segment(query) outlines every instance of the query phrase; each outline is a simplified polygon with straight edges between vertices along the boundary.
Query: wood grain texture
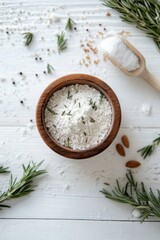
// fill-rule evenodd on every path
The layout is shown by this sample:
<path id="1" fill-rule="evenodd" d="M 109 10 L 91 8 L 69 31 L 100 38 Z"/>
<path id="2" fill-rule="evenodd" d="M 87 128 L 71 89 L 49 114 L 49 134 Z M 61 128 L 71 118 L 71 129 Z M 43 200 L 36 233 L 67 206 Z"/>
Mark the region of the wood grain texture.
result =
<path id="1" fill-rule="evenodd" d="M 73 74 L 64 76 L 55 81 L 48 86 L 43 92 L 38 102 L 36 112 L 36 119 L 37 127 L 41 136 L 44 141 L 52 150 L 65 157 L 76 159 L 82 159 L 92 157 L 96 155 L 106 149 L 113 141 L 116 136 L 120 126 L 121 120 L 121 111 L 119 102 L 116 95 L 113 91 L 106 83 L 99 79 L 93 76 L 85 74 Z M 103 94 L 107 99 L 109 101 L 112 108 L 112 122 L 110 130 L 103 142 L 92 148 L 87 150 L 81 151 L 74 150 L 63 146 L 58 143 L 51 135 L 48 131 L 45 125 L 45 112 L 46 106 L 51 96 L 57 91 L 64 87 L 75 84 L 86 84 L 90 86 L 95 88 Z"/>
<path id="2" fill-rule="evenodd" d="M 104 187 L 103 182 L 110 182 L 110 187 L 115 186 L 115 180 L 119 179 L 123 185 L 126 170 L 125 165 L 128 160 L 133 159 L 140 161 L 141 166 L 133 171 L 138 181 L 144 181 L 147 187 L 159 188 L 160 176 L 159 172 L 160 160 L 158 147 L 152 157 L 144 161 L 137 152 L 138 149 L 150 143 L 156 137 L 160 129 L 160 98 L 158 93 L 142 79 L 126 76 L 118 70 L 109 62 L 100 61 L 98 65 L 92 64 L 87 67 L 78 63 L 85 57 L 84 50 L 79 46 L 88 39 L 93 38 L 95 47 L 99 45 L 101 37 L 97 32 L 102 32 L 105 36 L 108 31 L 123 32 L 129 32 L 128 40 L 142 53 L 146 60 L 147 67 L 150 72 L 159 76 L 159 54 L 152 40 L 141 31 L 121 21 L 118 14 L 114 11 L 106 8 L 97 0 L 74 0 L 49 0 L 45 1 L 17 0 L 0 1 L 0 50 L 1 54 L 0 65 L 0 163 L 9 166 L 14 176 L 20 177 L 22 172 L 21 163 L 27 164 L 31 160 L 38 162 L 44 159 L 43 167 L 47 169 L 48 175 L 37 180 L 38 189 L 28 197 L 10 202 L 12 208 L 0 212 L 0 227 L 1 239 L 8 240 L 30 239 L 34 239 L 81 240 L 89 239 L 112 240 L 151 240 L 149 239 L 159 240 L 159 222 L 150 222 L 142 224 L 131 221 L 135 220 L 131 215 L 132 207 L 106 200 L 99 191 Z M 122 110 L 122 123 L 119 133 L 110 147 L 90 160 L 74 161 L 63 157 L 55 153 L 44 144 L 36 129 L 35 113 L 37 103 L 41 93 L 53 80 L 65 75 L 77 72 L 96 76 L 101 79 L 113 89 L 119 99 Z M 56 34 L 65 29 L 64 28 L 69 14 L 76 23 L 77 32 L 67 33 L 68 47 L 60 56 L 57 52 Z M 126 153 L 125 159 L 116 154 L 115 145 L 120 142 L 125 133 L 129 138 L 131 148 L 125 149 Z M 34 43 L 28 48 L 24 47 L 22 33 L 27 31 L 34 32 Z M 60 22 L 48 25 L 48 17 L 54 13 L 60 16 Z M 0 176 L 2 190 L 7 189 L 9 176 Z M 150 115 L 146 115 L 141 111 L 142 105 L 148 103 L 152 109 Z M 55 69 L 52 75 L 45 74 L 47 63 L 51 64 Z M 111 16 L 106 18 L 106 11 L 110 10 Z M 36 56 L 41 57 L 43 61 L 35 61 Z M 101 61 L 104 57 L 99 53 L 98 57 Z M 92 61 L 97 60 L 96 56 L 92 55 Z M 30 120 L 34 121 L 31 128 Z M 23 72 L 23 77 L 18 73 Z M 19 104 L 22 99 L 24 104 Z"/>

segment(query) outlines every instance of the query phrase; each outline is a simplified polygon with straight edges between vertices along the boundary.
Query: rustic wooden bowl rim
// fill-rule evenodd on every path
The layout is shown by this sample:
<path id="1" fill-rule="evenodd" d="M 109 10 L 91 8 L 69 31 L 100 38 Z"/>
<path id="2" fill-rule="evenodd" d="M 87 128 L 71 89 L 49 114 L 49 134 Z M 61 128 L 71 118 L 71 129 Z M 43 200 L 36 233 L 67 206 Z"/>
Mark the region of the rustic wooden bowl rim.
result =
<path id="1" fill-rule="evenodd" d="M 111 88 L 104 82 L 98 78 L 90 75 L 84 74 L 71 74 L 66 76 L 61 77 L 50 84 L 46 88 L 41 95 L 37 105 L 36 112 L 36 122 L 38 130 L 41 136 L 44 141 L 52 150 L 65 157 L 69 158 L 78 159 L 82 159 L 91 157 L 98 154 L 104 150 L 112 143 L 118 132 L 120 126 L 121 120 L 121 111 L 119 102 L 117 97 Z M 63 146 L 58 143 L 50 134 L 45 126 L 44 115 L 45 108 L 49 100 L 53 93 L 66 86 L 70 85 L 74 85 L 77 84 L 86 84 L 95 88 L 104 94 L 111 105 L 113 114 L 112 121 L 112 125 L 108 135 L 101 143 L 89 149 L 80 151 L 81 150 L 74 150 Z"/>

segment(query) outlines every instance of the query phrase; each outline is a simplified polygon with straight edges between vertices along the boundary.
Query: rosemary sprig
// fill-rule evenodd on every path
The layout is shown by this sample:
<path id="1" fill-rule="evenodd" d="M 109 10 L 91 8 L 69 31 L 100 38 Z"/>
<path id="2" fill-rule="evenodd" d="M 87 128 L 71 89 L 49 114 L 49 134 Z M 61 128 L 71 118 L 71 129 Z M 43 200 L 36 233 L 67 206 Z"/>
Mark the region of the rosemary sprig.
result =
<path id="1" fill-rule="evenodd" d="M 157 195 L 153 192 L 151 188 L 150 188 L 148 192 L 145 187 L 143 182 L 140 184 L 135 181 L 131 171 L 130 171 L 126 174 L 127 182 L 124 187 L 121 187 L 118 180 L 116 180 L 116 187 L 110 192 L 104 189 L 101 191 L 105 196 L 105 197 L 118 202 L 129 204 L 140 211 L 141 215 L 140 218 L 142 223 L 145 219 L 146 219 L 151 216 L 155 216 L 159 218 L 160 218 L 160 190 L 157 190 Z"/>
<path id="2" fill-rule="evenodd" d="M 65 29 L 71 31 L 73 30 L 73 27 L 76 23 L 70 18 L 68 18 L 67 23 Z"/>
<path id="3" fill-rule="evenodd" d="M 62 31 L 61 33 L 57 35 L 57 39 L 58 51 L 60 53 L 64 50 L 66 49 L 68 44 L 67 45 L 67 41 L 69 40 L 65 39 L 65 33 Z"/>
<path id="4" fill-rule="evenodd" d="M 17 178 L 13 179 L 13 177 L 11 174 L 8 190 L 0 194 L 0 209 L 2 209 L 4 207 L 10 207 L 10 206 L 2 204 L 3 202 L 16 198 L 22 197 L 28 194 L 33 191 L 34 191 L 35 186 L 33 185 L 33 181 L 36 177 L 45 173 L 47 172 L 44 170 L 39 170 L 37 169 L 41 166 L 42 162 L 41 162 L 38 164 L 31 162 L 26 166 L 22 165 L 23 169 L 23 174 L 21 178 L 17 181 Z"/>
<path id="5" fill-rule="evenodd" d="M 140 152 L 141 155 L 144 159 L 152 154 L 155 149 L 156 146 L 160 144 L 160 135 L 159 133 L 159 137 L 152 141 L 152 144 L 146 146 L 138 150 L 137 152 Z"/>
<path id="6" fill-rule="evenodd" d="M 8 172 L 8 167 L 6 167 L 0 166 L 0 173 L 8 173 L 9 171 Z"/>
<path id="7" fill-rule="evenodd" d="M 47 73 L 50 74 L 51 74 L 53 70 L 56 70 L 49 64 L 47 64 Z"/>
<path id="8" fill-rule="evenodd" d="M 46 107 L 48 111 L 54 115 L 58 115 L 54 110 L 48 107 Z"/>
<path id="9" fill-rule="evenodd" d="M 25 46 L 29 46 L 33 39 L 33 33 L 29 32 L 26 32 L 21 35 L 24 35 L 25 42 Z"/>
<path id="10" fill-rule="evenodd" d="M 129 0 L 126 1 L 122 0 L 103 0 L 103 5 L 114 9 L 119 12 L 121 17 L 122 21 L 132 24 L 136 25 L 136 27 L 144 31 L 149 37 L 153 38 L 154 41 L 160 50 L 160 22 L 160 2 L 156 0 L 139 0 L 141 1 Z"/>

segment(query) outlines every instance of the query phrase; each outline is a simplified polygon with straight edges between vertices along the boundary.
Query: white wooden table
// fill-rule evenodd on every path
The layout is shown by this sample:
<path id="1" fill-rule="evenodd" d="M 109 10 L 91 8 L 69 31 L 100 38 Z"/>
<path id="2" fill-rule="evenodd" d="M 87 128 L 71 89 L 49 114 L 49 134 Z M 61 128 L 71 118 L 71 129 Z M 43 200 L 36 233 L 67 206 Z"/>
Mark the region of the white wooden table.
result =
<path id="1" fill-rule="evenodd" d="M 127 77 L 108 62 L 104 62 L 99 54 L 100 63 L 98 65 L 92 64 L 88 67 L 78 64 L 85 55 L 80 45 L 80 40 L 85 43 L 85 39 L 94 39 L 96 46 L 100 41 L 102 36 L 98 32 L 105 33 L 109 31 L 121 32 L 126 31 L 130 33 L 129 39 L 144 55 L 147 61 L 148 68 L 155 74 L 160 74 L 160 54 L 151 39 L 147 38 L 143 32 L 121 21 L 116 12 L 110 10 L 111 16 L 106 16 L 107 9 L 97 0 L 67 0 L 27 1 L 1 0 L 0 13 L 0 147 L 0 163 L 8 166 L 15 176 L 20 177 L 22 172 L 21 163 L 27 164 L 31 160 L 38 162 L 44 159 L 43 168 L 47 169 L 48 175 L 36 179 L 38 186 L 35 192 L 24 198 L 10 202 L 12 209 L 5 209 L 0 212 L 0 240 L 37 240 L 48 240 L 52 239 L 59 240 L 65 239 L 70 240 L 138 240 L 159 240 L 160 224 L 157 219 L 141 224 L 138 220 L 131 216 L 132 207 L 107 200 L 99 191 L 104 187 L 103 183 L 108 182 L 112 188 L 117 178 L 123 182 L 126 171 L 125 164 L 128 159 L 138 159 L 142 164 L 135 172 L 136 178 L 145 182 L 147 186 L 158 188 L 160 179 L 160 155 L 158 149 L 152 157 L 144 161 L 137 152 L 139 148 L 149 143 L 156 137 L 160 129 L 160 100 L 159 93 L 142 80 Z M 110 85 L 118 96 L 121 104 L 123 117 L 120 131 L 112 145 L 102 153 L 90 159 L 78 161 L 64 158 L 51 151 L 44 143 L 38 134 L 35 124 L 35 110 L 38 99 L 41 93 L 48 84 L 58 77 L 75 72 L 92 74 L 100 78 Z M 64 29 L 68 14 L 75 20 L 77 31 L 67 34 L 68 40 L 68 49 L 60 55 L 56 51 L 56 36 L 57 32 Z M 115 150 L 115 145 L 120 139 L 123 134 L 128 134 L 131 145 L 125 158 L 119 157 Z M 22 33 L 27 31 L 34 32 L 34 43 L 28 48 L 24 46 Z M 147 116 L 141 110 L 144 103 L 152 106 L 151 115 Z M 55 68 L 55 72 L 51 75 L 43 73 L 48 62 Z M 52 14 L 60 15 L 60 23 L 49 22 L 48 17 Z M 6 189 L 9 177 L 0 176 L 1 189 Z M 35 60 L 35 56 L 42 57 L 40 61 Z M 29 120 L 33 120 L 33 127 L 32 127 Z M 92 60 L 97 59 L 93 55 Z"/>

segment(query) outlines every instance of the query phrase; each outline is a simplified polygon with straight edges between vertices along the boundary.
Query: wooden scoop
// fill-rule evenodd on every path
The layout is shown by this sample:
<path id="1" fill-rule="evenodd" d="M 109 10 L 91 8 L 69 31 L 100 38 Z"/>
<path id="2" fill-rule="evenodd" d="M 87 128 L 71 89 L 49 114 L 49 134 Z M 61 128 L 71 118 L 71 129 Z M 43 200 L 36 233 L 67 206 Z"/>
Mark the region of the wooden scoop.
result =
<path id="1" fill-rule="evenodd" d="M 130 43 L 127 40 L 123 39 L 124 42 L 128 48 L 132 50 L 139 59 L 139 68 L 133 71 L 128 71 L 118 63 L 115 59 L 110 56 L 107 55 L 107 58 L 123 72 L 128 75 L 134 77 L 140 77 L 142 78 L 152 86 L 156 89 L 160 91 L 160 77 L 159 79 L 153 75 L 153 74 L 148 71 L 146 67 L 146 63 L 145 59 L 141 53 Z"/>

